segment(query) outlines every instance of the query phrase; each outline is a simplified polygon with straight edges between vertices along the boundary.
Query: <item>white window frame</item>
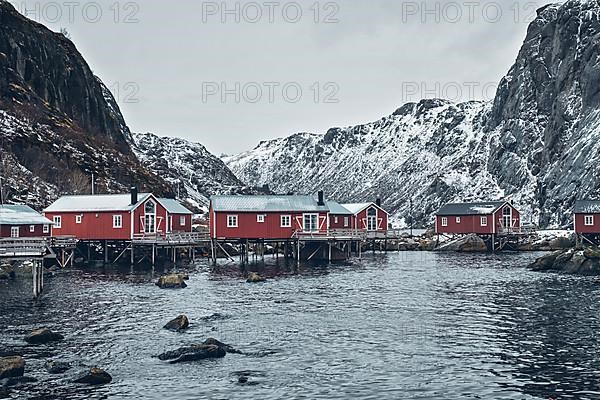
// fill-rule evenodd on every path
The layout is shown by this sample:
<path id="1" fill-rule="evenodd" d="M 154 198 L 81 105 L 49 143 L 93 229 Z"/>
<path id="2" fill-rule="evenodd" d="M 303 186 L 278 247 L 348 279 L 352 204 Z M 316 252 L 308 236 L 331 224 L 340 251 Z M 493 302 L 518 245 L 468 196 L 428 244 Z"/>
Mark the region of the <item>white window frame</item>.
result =
<path id="1" fill-rule="evenodd" d="M 113 229 L 122 229 L 123 227 L 123 220 L 122 215 L 118 214 L 114 214 L 116 215 L 113 215 Z"/>
<path id="2" fill-rule="evenodd" d="M 281 215 L 280 218 L 280 227 L 283 228 L 291 228 L 292 226 L 292 216 L 290 215 Z"/>
<path id="3" fill-rule="evenodd" d="M 585 215 L 584 218 L 584 226 L 594 226 L 594 224 L 595 220 L 594 215 Z"/>
<path id="4" fill-rule="evenodd" d="M 349 227 L 349 217 L 345 216 L 347 217 L 344 217 L 344 227 Z"/>
<path id="5" fill-rule="evenodd" d="M 54 216 L 53 217 L 53 228 L 60 229 L 62 225 L 62 219 L 60 215 L 56 215 Z"/>
<path id="6" fill-rule="evenodd" d="M 338 216 L 335 216 L 334 219 L 334 223 L 337 224 L 338 224 Z"/>
<path id="7" fill-rule="evenodd" d="M 76 224 L 81 224 L 82 222 L 82 218 L 84 217 L 80 214 L 81 215 L 76 215 Z"/>
<path id="8" fill-rule="evenodd" d="M 50 232 L 50 226 L 46 224 L 44 224 L 43 227 L 43 233 L 46 234 Z"/>
<path id="9" fill-rule="evenodd" d="M 227 227 L 230 228 L 238 228 L 239 226 L 239 220 L 238 215 L 227 215 Z"/>
<path id="10" fill-rule="evenodd" d="M 186 224 L 186 216 L 180 216 L 179 223 L 180 221 L 180 226 L 185 226 Z"/>
<path id="11" fill-rule="evenodd" d="M 258 214 L 257 217 L 257 223 L 264 223 L 266 218 L 264 214 Z"/>
<path id="12" fill-rule="evenodd" d="M 320 225 L 319 227 L 320 219 L 320 214 L 316 213 L 305 213 L 302 218 L 303 232 L 310 233 L 318 233 L 320 230 Z M 311 224 L 314 220 L 315 221 L 315 225 L 313 230 L 311 226 L 306 227 L 306 218 L 308 217 Z"/>
<path id="13" fill-rule="evenodd" d="M 443 227 L 447 227 L 448 225 L 448 218 L 446 217 L 442 217 L 441 220 L 441 226 Z"/>
<path id="14" fill-rule="evenodd" d="M 485 227 L 489 226 L 488 225 L 488 217 L 486 216 L 482 216 L 480 219 L 480 226 Z"/>
<path id="15" fill-rule="evenodd" d="M 30 225 L 29 230 L 30 233 L 34 233 L 35 231 L 35 225 Z"/>
<path id="16" fill-rule="evenodd" d="M 20 227 L 18 226 L 14 226 L 12 227 L 11 228 L 11 238 L 19 238 L 20 236 Z"/>
<path id="17" fill-rule="evenodd" d="M 456 221 L 456 224 L 460 224 L 461 222 L 461 218 L 462 217 L 458 216 L 455 221 Z"/>

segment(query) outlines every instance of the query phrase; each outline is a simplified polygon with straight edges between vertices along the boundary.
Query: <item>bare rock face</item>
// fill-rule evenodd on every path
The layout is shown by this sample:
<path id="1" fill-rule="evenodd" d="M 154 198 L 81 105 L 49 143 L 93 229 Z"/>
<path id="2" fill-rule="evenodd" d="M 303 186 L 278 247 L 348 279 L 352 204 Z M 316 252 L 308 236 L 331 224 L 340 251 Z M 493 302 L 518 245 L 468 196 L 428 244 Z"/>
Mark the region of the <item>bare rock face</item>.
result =
<path id="1" fill-rule="evenodd" d="M 33 331 L 25 337 L 25 341 L 30 344 L 44 344 L 57 341 L 60 341 L 64 339 L 64 336 L 58 333 L 53 332 L 50 330 L 45 328 L 41 328 Z"/>
<path id="2" fill-rule="evenodd" d="M 4 357 L 0 358 L 0 379 L 19 377 L 22 377 L 24 373 L 25 361 L 22 357 L 18 356 L 11 357 Z"/>
<path id="3" fill-rule="evenodd" d="M 167 323 L 164 327 L 164 329 L 171 330 L 171 331 L 180 332 L 186 330 L 189 326 L 189 321 L 188 317 L 184 315 L 181 315 Z"/>

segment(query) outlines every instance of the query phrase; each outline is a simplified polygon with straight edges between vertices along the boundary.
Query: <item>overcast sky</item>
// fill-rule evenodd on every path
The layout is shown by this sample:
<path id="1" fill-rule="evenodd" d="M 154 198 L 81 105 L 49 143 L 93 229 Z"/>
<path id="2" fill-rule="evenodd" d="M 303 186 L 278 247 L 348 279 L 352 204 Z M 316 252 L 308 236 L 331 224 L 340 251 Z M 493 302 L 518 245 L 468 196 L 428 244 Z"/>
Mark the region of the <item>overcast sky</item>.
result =
<path id="1" fill-rule="evenodd" d="M 523 0 L 483 1 L 403 2 L 396 0 L 297 1 L 219 2 L 146 0 L 134 2 L 110 0 L 94 2 L 11 0 L 20 11 L 56 31 L 65 28 L 96 74 L 111 88 L 132 131 L 179 137 L 202 143 L 215 154 L 234 153 L 253 148 L 261 140 L 285 136 L 298 132 L 326 132 L 328 128 L 369 122 L 391 113 L 407 101 L 415 101 L 422 97 L 447 97 L 457 100 L 493 98 L 496 84 L 513 63 L 536 9 L 548 2 Z"/>

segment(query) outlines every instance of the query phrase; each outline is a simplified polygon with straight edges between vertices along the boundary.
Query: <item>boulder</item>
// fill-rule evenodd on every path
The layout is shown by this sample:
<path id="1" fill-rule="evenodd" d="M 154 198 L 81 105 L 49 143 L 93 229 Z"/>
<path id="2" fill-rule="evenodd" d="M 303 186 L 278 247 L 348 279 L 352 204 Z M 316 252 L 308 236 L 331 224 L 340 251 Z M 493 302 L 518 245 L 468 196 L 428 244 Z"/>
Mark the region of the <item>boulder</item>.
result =
<path id="1" fill-rule="evenodd" d="M 569 249 L 573 247 L 574 247 L 575 243 L 571 241 L 571 240 L 565 237 L 558 237 L 549 241 L 548 246 L 551 250 L 556 250 Z"/>
<path id="2" fill-rule="evenodd" d="M 165 329 L 173 331 L 178 332 L 185 330 L 189 327 L 189 319 L 184 315 L 179 315 L 178 317 L 172 320 L 165 325 L 164 328 Z"/>
<path id="3" fill-rule="evenodd" d="M 10 398 L 10 391 L 8 388 L 4 387 L 0 387 L 0 399 L 6 399 Z"/>
<path id="4" fill-rule="evenodd" d="M 72 368 L 70 364 L 66 362 L 54 361 L 50 360 L 45 363 L 45 367 L 48 373 L 53 374 L 60 374 L 65 372 L 71 369 Z"/>
<path id="5" fill-rule="evenodd" d="M 172 364 L 191 361 L 196 361 L 211 358 L 222 358 L 226 356 L 226 351 L 224 348 L 214 345 L 195 345 L 187 347 L 183 347 L 176 350 L 163 353 L 158 356 L 159 360 L 168 361 Z"/>
<path id="6" fill-rule="evenodd" d="M 63 340 L 64 336 L 58 333 L 52 332 L 51 330 L 44 328 L 38 329 L 33 331 L 28 335 L 24 338 L 27 343 L 34 344 L 44 344 L 57 341 Z"/>
<path id="7" fill-rule="evenodd" d="M 543 256 L 539 258 L 531 264 L 530 264 L 529 268 L 535 271 L 545 271 L 552 270 L 554 264 L 558 256 L 565 252 L 560 251 L 558 252 L 554 252 Z"/>
<path id="8" fill-rule="evenodd" d="M 101 385 L 110 383 L 112 380 L 112 376 L 105 371 L 99 368 L 94 367 L 88 372 L 84 374 L 75 380 L 74 383 L 78 383 L 92 385 Z"/>
<path id="9" fill-rule="evenodd" d="M 12 356 L 10 357 L 4 357 L 0 358 L 0 379 L 10 378 L 15 377 L 21 377 L 24 373 L 25 361 L 22 357 L 18 356 Z"/>
<path id="10" fill-rule="evenodd" d="M 267 279 L 255 272 L 250 272 L 248 275 L 246 282 L 251 283 L 258 283 L 265 282 Z"/>
<path id="11" fill-rule="evenodd" d="M 468 252 L 487 252 L 488 248 L 486 244 L 480 236 L 472 234 L 460 238 L 449 243 L 442 245 L 437 249 L 443 251 Z"/>
<path id="12" fill-rule="evenodd" d="M 203 343 L 203 345 L 215 345 L 223 349 L 228 353 L 233 354 L 242 354 L 242 352 L 238 350 L 227 344 L 221 342 L 216 339 L 212 338 L 207 338 Z"/>
<path id="13" fill-rule="evenodd" d="M 172 289 L 185 288 L 188 286 L 185 282 L 187 275 L 177 274 L 170 274 L 168 275 L 164 275 L 159 278 L 156 285 L 162 289 Z"/>
<path id="14" fill-rule="evenodd" d="M 529 265 L 530 269 L 540 272 L 553 271 L 567 274 L 591 276 L 596 276 L 600 275 L 600 249 L 593 247 L 577 250 L 575 249 L 563 250 L 552 253 L 539 258 Z"/>
<path id="15" fill-rule="evenodd" d="M 423 239 L 419 242 L 418 247 L 418 249 L 422 251 L 432 251 L 436 249 L 437 243 L 435 240 L 429 239 Z"/>

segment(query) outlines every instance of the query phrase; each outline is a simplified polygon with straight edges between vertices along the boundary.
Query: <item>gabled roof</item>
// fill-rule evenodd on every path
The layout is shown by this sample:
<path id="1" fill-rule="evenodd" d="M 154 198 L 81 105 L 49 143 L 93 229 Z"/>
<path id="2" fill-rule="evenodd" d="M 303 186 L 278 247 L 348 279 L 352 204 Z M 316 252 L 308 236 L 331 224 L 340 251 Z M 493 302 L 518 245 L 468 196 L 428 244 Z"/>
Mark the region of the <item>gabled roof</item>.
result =
<path id="1" fill-rule="evenodd" d="M 317 200 L 311 196 L 297 195 L 288 195 L 242 196 L 228 195 L 230 196 L 215 196 L 211 197 L 211 204 L 214 211 L 221 212 L 316 212 L 326 212 L 329 210 L 327 206 L 319 206 Z"/>
<path id="2" fill-rule="evenodd" d="M 374 203 L 372 202 L 368 202 L 370 203 L 356 203 L 342 204 L 342 206 L 348 210 L 349 210 L 352 215 L 355 215 L 359 213 L 367 208 L 371 206 L 377 207 L 382 210 L 387 214 L 389 214 L 382 207 L 378 206 Z"/>
<path id="3" fill-rule="evenodd" d="M 86 195 L 64 196 L 60 198 L 44 210 L 44 212 L 96 212 L 111 211 L 130 211 L 134 209 L 140 204 L 144 202 L 152 194 L 146 193 L 138 194 L 138 203 L 131 205 L 131 195 L 129 194 Z"/>
<path id="4" fill-rule="evenodd" d="M 188 214 L 193 215 L 193 212 L 184 207 L 180 202 L 175 199 L 163 198 L 159 198 L 158 200 L 161 205 L 166 209 L 168 213 L 175 214 Z"/>
<path id="5" fill-rule="evenodd" d="M 490 202 L 483 202 L 461 203 L 450 203 L 445 205 L 438 211 L 437 215 L 444 216 L 477 215 L 490 215 L 494 213 L 504 205 L 508 203 L 505 201 L 494 201 Z"/>
<path id="6" fill-rule="evenodd" d="M 28 225 L 51 224 L 52 222 L 28 206 L 24 205 L 0 205 L 0 225 Z"/>
<path id="7" fill-rule="evenodd" d="M 340 215 L 353 215 L 353 213 L 349 210 L 340 204 L 334 201 L 327 201 L 326 204 L 331 214 Z"/>
<path id="8" fill-rule="evenodd" d="M 600 213 L 600 201 L 588 200 L 580 200 L 575 202 L 574 211 L 575 214 L 583 214 L 587 213 L 592 214 Z"/>

